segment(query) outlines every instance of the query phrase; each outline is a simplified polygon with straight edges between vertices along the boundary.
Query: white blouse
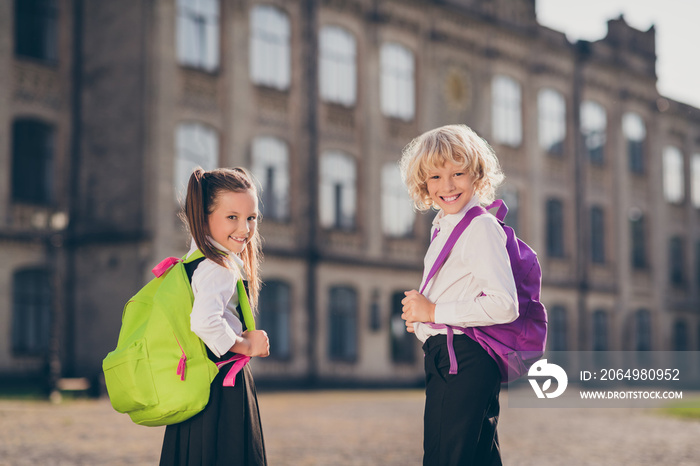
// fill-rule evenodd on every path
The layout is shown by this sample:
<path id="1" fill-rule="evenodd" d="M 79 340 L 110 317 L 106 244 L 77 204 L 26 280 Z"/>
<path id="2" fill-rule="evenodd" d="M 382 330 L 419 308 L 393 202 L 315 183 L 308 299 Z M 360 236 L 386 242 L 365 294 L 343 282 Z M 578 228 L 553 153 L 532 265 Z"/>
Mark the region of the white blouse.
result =
<path id="1" fill-rule="evenodd" d="M 236 284 L 239 277 L 245 277 L 242 260 L 235 254 L 229 251 L 209 237 L 213 246 L 227 253 L 226 260 L 230 268 L 223 267 L 208 259 L 204 259 L 196 268 L 191 282 L 194 298 L 194 303 L 190 318 L 191 329 L 207 346 L 215 355 L 219 357 L 226 353 L 238 341 L 242 340 L 242 324 L 237 315 L 238 296 Z M 192 240 L 188 258 L 197 250 L 196 242 Z"/>
<path id="2" fill-rule="evenodd" d="M 435 322 L 463 327 L 485 326 L 511 322 L 518 317 L 518 302 L 515 284 L 506 247 L 506 234 L 493 215 L 480 215 L 474 219 L 458 239 L 446 260 L 427 286 L 424 294 L 429 301 L 436 304 L 435 311 Z M 459 213 L 447 215 L 442 211 L 437 214 L 433 222 L 433 233 L 437 228 L 439 232 L 428 248 L 424 261 L 424 272 L 421 289 L 429 272 L 453 229 L 469 209 L 479 204 L 478 196 L 474 195 L 470 201 Z M 431 335 L 446 334 L 446 329 L 433 329 L 423 323 L 415 323 L 414 327 L 416 336 L 424 343 Z"/>

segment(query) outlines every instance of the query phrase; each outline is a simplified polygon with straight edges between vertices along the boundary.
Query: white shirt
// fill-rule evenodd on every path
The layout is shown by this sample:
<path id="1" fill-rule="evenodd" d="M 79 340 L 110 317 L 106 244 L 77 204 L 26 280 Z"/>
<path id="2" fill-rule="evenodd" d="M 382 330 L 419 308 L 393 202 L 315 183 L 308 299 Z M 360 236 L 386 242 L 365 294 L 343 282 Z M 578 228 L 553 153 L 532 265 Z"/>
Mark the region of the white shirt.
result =
<path id="1" fill-rule="evenodd" d="M 227 253 L 226 260 L 230 268 L 223 267 L 208 259 L 204 259 L 196 268 L 191 282 L 194 298 L 194 303 L 190 318 L 191 329 L 206 345 L 216 356 L 222 356 L 238 341 L 242 339 L 242 324 L 237 315 L 238 296 L 236 286 L 238 278 L 244 276 L 242 260 L 235 254 L 229 251 L 211 238 L 209 238 L 213 246 Z M 188 258 L 197 250 L 196 242 L 192 240 Z"/>
<path id="2" fill-rule="evenodd" d="M 506 234 L 493 215 L 480 215 L 474 219 L 457 240 L 452 250 L 443 264 L 431 280 L 423 294 L 430 302 L 435 303 L 435 322 L 463 327 L 485 326 L 511 322 L 518 317 L 518 304 L 516 288 L 506 247 Z M 459 213 L 447 215 L 442 211 L 437 214 L 433 222 L 433 233 L 436 229 L 440 231 L 431 243 L 424 259 L 424 272 L 421 289 L 430 270 L 455 226 L 469 209 L 479 204 L 478 196 L 474 195 L 468 204 Z M 423 323 L 415 323 L 414 327 L 416 336 L 424 343 L 431 335 L 446 334 L 446 329 L 433 329 Z"/>

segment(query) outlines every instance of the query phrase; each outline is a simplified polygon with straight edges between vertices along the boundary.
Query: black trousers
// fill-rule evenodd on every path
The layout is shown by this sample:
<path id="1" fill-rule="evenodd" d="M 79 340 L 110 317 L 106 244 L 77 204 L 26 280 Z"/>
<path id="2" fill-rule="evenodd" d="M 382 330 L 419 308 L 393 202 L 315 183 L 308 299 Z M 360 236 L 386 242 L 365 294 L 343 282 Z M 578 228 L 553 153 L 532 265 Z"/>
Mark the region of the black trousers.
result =
<path id="1" fill-rule="evenodd" d="M 458 375 L 449 375 L 450 364 L 445 334 L 433 336 L 424 343 L 426 382 L 426 400 L 424 416 L 424 466 L 462 466 L 501 465 L 497 428 L 499 409 L 500 375 L 497 364 L 480 345 L 465 335 L 454 334 L 454 348 L 458 363 Z"/>

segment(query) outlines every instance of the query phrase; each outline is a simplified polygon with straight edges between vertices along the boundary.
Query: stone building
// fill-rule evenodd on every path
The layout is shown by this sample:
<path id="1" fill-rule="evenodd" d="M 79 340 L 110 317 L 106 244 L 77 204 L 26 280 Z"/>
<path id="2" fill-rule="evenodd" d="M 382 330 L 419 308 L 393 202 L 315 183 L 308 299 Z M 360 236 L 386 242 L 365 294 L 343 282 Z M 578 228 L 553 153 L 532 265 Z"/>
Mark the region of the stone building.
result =
<path id="1" fill-rule="evenodd" d="M 543 272 L 543 298 L 550 316 L 550 350 L 700 349 L 700 110 L 661 96 L 656 89 L 655 30 L 637 31 L 620 18 L 609 21 L 607 36 L 597 42 L 568 43 L 563 33 L 538 25 L 534 0 L 262 0 L 161 0 L 106 2 L 83 0 L 0 0 L 0 248 L 4 265 L 0 274 L 0 374 L 5 378 L 41 376 L 99 378 L 102 357 L 115 346 L 123 303 L 148 279 L 150 268 L 164 256 L 184 254 L 189 240 L 177 216 L 184 184 L 192 167 L 243 166 L 250 168 L 262 186 L 264 253 L 260 324 L 271 335 L 272 357 L 255 362 L 258 379 L 291 383 L 412 384 L 423 378 L 419 342 L 405 332 L 399 317 L 403 292 L 419 285 L 432 214 L 413 213 L 396 165 L 405 144 L 424 131 L 448 123 L 466 123 L 492 143 L 508 178 L 500 194 L 511 208 L 507 221 L 539 252 Z"/>

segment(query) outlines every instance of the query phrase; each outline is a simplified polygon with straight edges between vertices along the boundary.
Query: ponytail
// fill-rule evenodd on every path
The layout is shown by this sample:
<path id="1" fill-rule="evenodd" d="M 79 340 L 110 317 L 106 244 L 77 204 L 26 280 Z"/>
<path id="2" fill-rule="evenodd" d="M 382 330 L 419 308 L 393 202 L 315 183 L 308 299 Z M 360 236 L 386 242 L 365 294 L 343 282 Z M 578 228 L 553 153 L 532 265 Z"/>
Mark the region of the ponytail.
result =
<path id="1" fill-rule="evenodd" d="M 204 256 L 223 267 L 227 267 L 223 253 L 212 244 L 209 238 L 208 216 L 215 208 L 217 197 L 221 192 L 244 192 L 250 190 L 257 196 L 257 191 L 250 175 L 243 168 L 223 169 L 218 169 L 207 172 L 198 167 L 193 171 L 188 182 L 184 213 L 181 217 L 185 223 L 197 246 Z M 261 280 L 259 274 L 259 266 L 262 258 L 261 243 L 258 227 L 250 237 L 241 255 L 248 282 L 249 299 L 252 307 L 256 310 L 258 297 L 261 286 Z"/>

